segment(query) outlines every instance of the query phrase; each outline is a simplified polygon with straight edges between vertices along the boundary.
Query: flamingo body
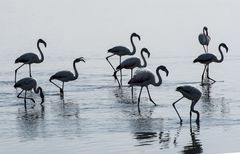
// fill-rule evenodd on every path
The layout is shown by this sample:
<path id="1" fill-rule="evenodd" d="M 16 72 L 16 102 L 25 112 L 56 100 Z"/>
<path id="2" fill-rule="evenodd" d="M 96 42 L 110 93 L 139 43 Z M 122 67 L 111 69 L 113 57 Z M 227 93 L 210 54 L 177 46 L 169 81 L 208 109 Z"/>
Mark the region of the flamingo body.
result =
<path id="1" fill-rule="evenodd" d="M 130 55 L 134 55 L 136 52 L 136 48 L 133 41 L 133 37 L 137 37 L 140 40 L 141 39 L 139 35 L 135 33 L 132 33 L 130 37 L 130 40 L 132 45 L 133 51 L 131 52 L 127 47 L 121 46 L 116 46 L 108 50 L 108 53 L 111 53 L 111 55 L 106 57 L 106 59 L 114 71 L 114 72 L 116 71 L 114 67 L 109 60 L 109 58 L 115 55 L 119 56 L 119 66 L 121 63 L 121 57 L 123 56 Z M 122 72 L 120 69 L 120 76 L 121 80 L 120 81 L 122 85 Z M 112 75 L 116 78 L 114 74 Z"/>
<path id="2" fill-rule="evenodd" d="M 199 42 L 203 47 L 206 54 L 208 51 L 208 46 L 211 39 L 209 35 L 208 34 L 208 28 L 205 26 L 203 29 L 203 33 L 199 34 L 198 38 Z M 205 48 L 206 45 L 206 50 Z"/>
<path id="3" fill-rule="evenodd" d="M 213 62 L 219 63 L 223 62 L 224 58 L 221 48 L 223 48 L 221 47 L 225 48 L 226 52 L 228 52 L 228 48 L 226 44 L 225 43 L 221 43 L 220 45 L 219 43 L 218 49 L 220 53 L 221 57 L 220 59 L 216 59 L 218 58 L 214 55 L 210 53 L 206 53 L 202 54 L 196 58 L 193 62 L 196 63 L 198 62 L 205 65 L 202 75 L 202 79 L 201 84 L 203 84 L 203 80 L 206 68 L 209 69 L 209 64 Z M 208 72 L 207 74 L 207 78 L 213 81 L 214 84 L 216 81 L 214 79 L 210 78 Z"/>
<path id="4" fill-rule="evenodd" d="M 72 72 L 68 71 L 60 71 L 58 72 L 49 78 L 52 80 L 56 79 L 57 80 L 64 82 L 67 82 L 75 80 L 74 78 L 74 74 Z"/>
<path id="5" fill-rule="evenodd" d="M 200 115 L 199 112 L 194 109 L 194 107 L 201 97 L 202 93 L 196 88 L 191 86 L 185 85 L 187 86 L 180 86 L 176 88 L 176 91 L 180 92 L 183 96 L 172 104 L 180 120 L 180 123 L 182 123 L 182 121 L 181 117 L 176 108 L 175 105 L 177 102 L 184 98 L 186 98 L 192 101 L 190 109 L 190 121 L 191 123 L 192 112 L 197 114 L 195 115 L 197 115 L 196 122 L 199 123 L 199 119 Z"/>
<path id="6" fill-rule="evenodd" d="M 31 64 L 36 63 L 40 63 L 44 61 L 44 56 L 41 50 L 39 45 L 40 45 L 41 42 L 45 47 L 47 46 L 46 42 L 41 39 L 39 39 L 37 43 L 37 47 L 40 53 L 41 57 L 40 59 L 35 53 L 26 53 L 22 55 L 15 60 L 15 63 L 22 63 L 22 65 L 15 70 L 15 82 L 16 84 L 17 77 L 17 73 L 18 69 L 20 69 L 23 65 L 28 64 L 29 66 L 29 76 L 32 77 L 31 72 Z"/>
<path id="7" fill-rule="evenodd" d="M 27 64 L 40 63 L 41 61 L 38 56 L 34 53 L 26 53 L 22 55 L 14 61 L 16 62 L 14 63 L 22 63 Z"/>
<path id="8" fill-rule="evenodd" d="M 139 86 L 141 87 L 138 99 L 138 108 L 140 112 L 139 106 L 140 102 L 140 98 L 142 90 L 143 87 L 147 87 L 145 88 L 147 89 L 150 101 L 156 106 L 156 105 L 152 99 L 150 95 L 150 93 L 148 87 L 150 85 L 156 86 L 160 86 L 162 82 L 162 79 L 159 73 L 159 70 L 162 70 L 166 72 L 166 76 L 168 76 L 168 71 L 166 67 L 161 65 L 156 69 L 156 73 L 158 77 L 158 82 L 155 81 L 155 78 L 154 74 L 150 71 L 145 69 L 137 71 L 135 71 L 135 73 L 132 79 L 129 80 L 128 84 L 131 86 Z"/>
<path id="9" fill-rule="evenodd" d="M 76 63 L 80 62 L 81 61 L 85 62 L 84 58 L 82 57 L 78 58 L 76 58 L 73 62 L 73 67 L 75 74 L 71 73 L 73 72 L 67 71 L 60 71 L 56 73 L 50 77 L 49 81 L 60 89 L 60 95 L 63 96 L 64 90 L 63 92 L 64 87 L 64 83 L 67 82 L 75 80 L 78 78 L 78 72 L 76 68 Z M 58 80 L 62 82 L 62 87 L 58 86 L 57 84 L 52 81 L 53 80 Z"/>
<path id="10" fill-rule="evenodd" d="M 112 54 L 120 56 L 129 55 L 131 54 L 131 52 L 127 47 L 121 46 L 118 46 L 114 47 L 108 50 L 108 53 L 112 53 Z"/>
<path id="11" fill-rule="evenodd" d="M 115 78 L 117 78 L 116 75 L 117 72 L 123 69 L 131 69 L 131 77 L 132 79 L 132 74 L 134 73 L 132 73 L 134 68 L 139 67 L 137 68 L 142 68 L 147 66 L 147 63 L 145 58 L 143 54 L 144 52 L 147 53 L 149 59 L 150 53 L 146 48 L 143 48 L 141 51 L 141 56 L 143 60 L 144 64 L 142 66 L 141 61 L 140 59 L 136 57 L 132 57 L 128 58 L 122 62 L 121 62 L 119 66 L 117 66 L 117 69 L 114 73 Z M 119 85 L 120 87 L 120 84 Z"/>
<path id="12" fill-rule="evenodd" d="M 22 90 L 18 95 L 17 97 L 20 98 L 24 98 L 25 105 L 24 103 L 24 105 L 26 110 L 26 99 L 30 99 L 31 100 L 35 103 L 34 99 L 32 98 L 28 98 L 26 95 L 27 91 L 29 91 L 33 89 L 35 93 L 39 93 L 40 91 L 40 96 L 42 99 L 41 106 L 44 101 L 44 95 L 41 87 L 37 87 L 37 83 L 35 79 L 29 77 L 25 77 L 27 78 L 24 78 L 20 80 L 15 83 L 14 88 L 21 88 Z M 20 96 L 24 90 L 25 92 L 25 96 L 23 97 Z"/>

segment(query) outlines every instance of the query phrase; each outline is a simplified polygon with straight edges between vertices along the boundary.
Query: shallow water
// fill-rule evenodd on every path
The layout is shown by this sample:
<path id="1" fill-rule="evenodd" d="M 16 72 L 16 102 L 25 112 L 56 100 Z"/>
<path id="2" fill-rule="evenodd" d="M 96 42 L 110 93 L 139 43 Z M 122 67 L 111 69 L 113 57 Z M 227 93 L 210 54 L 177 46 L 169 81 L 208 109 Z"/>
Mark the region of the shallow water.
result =
<path id="1" fill-rule="evenodd" d="M 202 65 L 192 64 L 191 58 L 180 59 L 172 57 L 168 58 L 150 58 L 151 62 L 148 66 L 153 68 L 159 64 L 166 64 L 170 72 L 169 77 L 165 77 L 164 73 L 162 73 L 163 83 L 160 87 L 150 87 L 151 95 L 158 106 L 154 107 L 152 103 L 148 100 L 147 93 L 144 88 L 141 101 L 141 114 L 138 113 L 136 104 L 139 88 L 134 88 L 134 96 L 135 104 L 131 103 L 131 90 L 127 85 L 120 90 L 111 75 L 111 71 L 106 61 L 100 58 L 88 59 L 86 63 L 79 63 L 77 67 L 80 73 L 79 79 L 65 84 L 65 95 L 64 100 L 60 98 L 58 89 L 47 81 L 49 76 L 61 66 L 60 62 L 56 61 L 49 62 L 50 66 L 41 72 L 42 66 L 38 65 L 33 65 L 33 76 L 36 76 L 39 85 L 43 87 L 46 96 L 43 109 L 38 103 L 34 106 L 31 102 L 28 102 L 28 110 L 24 111 L 23 100 L 16 98 L 17 93 L 21 91 L 13 89 L 13 71 L 7 71 L 1 74 L 1 105 L 0 120 L 1 152 L 9 152 L 14 153 L 20 151 L 23 153 L 37 152 L 38 153 L 54 152 L 63 153 L 69 152 L 74 153 L 84 152 L 85 153 L 93 153 L 97 151 L 100 153 L 120 153 L 127 152 L 131 153 L 150 152 L 187 153 L 193 151 L 197 153 L 211 153 L 234 152 L 239 151 L 239 144 L 240 139 L 238 130 L 240 128 L 238 88 L 238 77 L 231 76 L 231 80 L 226 79 L 231 75 L 227 68 L 237 62 L 230 55 L 223 64 L 213 64 L 211 72 L 211 76 L 218 81 L 214 85 L 201 87 L 199 82 L 202 69 Z M 178 86 L 187 84 L 191 85 L 201 90 L 203 94 L 201 99 L 196 106 L 201 115 L 201 120 L 199 128 L 195 123 L 189 124 L 189 111 L 190 101 L 185 99 L 176 104 L 183 119 L 182 127 L 179 123 L 179 120 L 171 104 L 182 95 L 174 90 Z M 125 86 L 129 78 L 129 71 L 124 70 L 123 81 Z M 71 59 L 66 58 L 62 63 L 69 62 L 65 67 L 70 69 Z M 19 79 L 28 71 L 23 69 L 19 71 Z M 33 93 L 31 94 L 40 103 L 40 98 Z M 185 73 L 189 69 L 193 75 L 190 76 Z M 88 67 L 94 65 L 94 63 L 98 63 L 97 67 Z M 225 70 L 224 77 L 222 72 L 221 70 Z M 218 149 L 215 145 L 219 145 Z"/>
<path id="2" fill-rule="evenodd" d="M 77 2 L 61 1 L 42 1 L 38 3 L 26 1 L 3 2 L 6 5 L 0 5 L 1 28 L 0 67 L 0 153 L 114 153 L 194 153 L 216 153 L 239 152 L 240 135 L 239 96 L 240 87 L 238 70 L 240 57 L 238 50 L 238 32 L 240 25 L 237 21 L 239 13 L 238 2 L 219 0 L 195 2 L 188 0 L 180 2 L 176 1 L 121 1 L 115 2 L 108 0 L 102 1 Z M 131 71 L 123 70 L 123 81 L 124 85 L 120 90 L 112 75 L 112 71 L 105 58 L 110 47 L 120 44 L 130 46 L 128 35 L 134 31 L 139 33 L 142 38 L 141 42 L 136 41 L 137 51 L 136 56 L 139 56 L 139 49 L 146 46 L 151 53 L 148 63 L 148 68 L 154 71 L 158 65 L 165 65 L 169 71 L 168 78 L 162 71 L 163 84 L 159 87 L 149 87 L 153 99 L 157 105 L 156 107 L 149 101 L 146 89 L 143 90 L 140 107 L 141 113 L 139 114 L 136 102 L 140 88 L 134 88 L 134 104 L 131 100 L 131 89 L 127 85 Z M 37 38 L 43 38 L 48 44 L 47 48 L 43 50 L 45 57 L 44 63 L 32 65 L 32 74 L 44 91 L 45 97 L 44 108 L 39 105 L 40 100 L 39 96 L 32 93 L 28 94 L 36 100 L 36 105 L 28 101 L 26 112 L 22 100 L 16 97 L 20 90 L 13 89 L 14 81 L 14 71 L 19 65 L 13 62 L 20 55 L 28 51 L 37 52 L 36 45 Z M 201 87 L 200 82 L 203 65 L 191 63 L 203 50 L 196 39 L 205 24 L 209 27 L 209 33 L 212 38 L 209 50 L 218 56 L 217 47 L 220 42 L 225 42 L 230 47 L 223 63 L 210 65 L 210 76 L 218 81 L 214 84 Z M 200 126 L 193 122 L 190 126 L 189 119 L 190 100 L 185 99 L 176 104 L 183 119 L 183 124 L 179 125 L 179 120 L 172 106 L 173 102 L 182 96 L 174 90 L 180 85 L 191 85 L 202 91 L 202 97 L 195 107 L 200 113 Z M 60 70 L 72 70 L 72 60 L 83 55 L 86 59 L 86 63 L 78 62 L 79 79 L 65 84 L 65 99 L 60 98 L 58 89 L 48 81 L 50 76 Z M 28 76 L 28 67 L 24 66 L 18 73 L 18 79 Z M 110 59 L 116 67 L 119 58 Z M 193 120 L 197 117 L 193 113 Z M 119 10 L 125 11 L 116 11 L 116 5 Z"/>

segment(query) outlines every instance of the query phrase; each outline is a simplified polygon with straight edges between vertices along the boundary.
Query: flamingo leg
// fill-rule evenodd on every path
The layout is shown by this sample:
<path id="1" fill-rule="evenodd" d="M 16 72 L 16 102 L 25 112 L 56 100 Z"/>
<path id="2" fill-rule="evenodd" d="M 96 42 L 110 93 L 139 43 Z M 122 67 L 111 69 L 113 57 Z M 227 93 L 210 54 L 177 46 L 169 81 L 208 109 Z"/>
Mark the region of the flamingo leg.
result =
<path id="1" fill-rule="evenodd" d="M 115 69 L 109 60 L 109 58 L 115 55 L 116 54 L 112 54 L 112 55 L 106 57 L 106 59 L 114 71 L 117 71 Z"/>
<path id="2" fill-rule="evenodd" d="M 20 96 L 23 92 L 25 90 L 23 90 L 16 96 L 19 98 L 29 99 L 33 101 L 35 104 L 35 100 L 32 98 L 24 97 Z M 26 95 L 26 90 L 25 93 Z"/>
<path id="3" fill-rule="evenodd" d="M 143 87 L 141 87 L 138 99 L 138 109 L 140 104 L 140 99 Z"/>
<path id="4" fill-rule="evenodd" d="M 156 104 L 152 99 L 150 95 L 149 89 L 148 86 L 146 86 L 149 97 L 150 101 L 156 106 Z"/>
<path id="5" fill-rule="evenodd" d="M 178 112 L 175 106 L 175 104 L 179 101 L 185 97 L 182 97 L 176 101 L 172 104 L 174 108 L 177 113 L 178 116 L 180 120 L 180 125 L 182 122 L 182 120 L 179 113 Z"/>
<path id="6" fill-rule="evenodd" d="M 122 87 L 122 69 L 120 69 L 120 83 Z M 121 56 L 118 57 L 120 57 L 120 61 L 119 66 L 121 63 Z"/>
<path id="7" fill-rule="evenodd" d="M 204 49 L 205 53 L 207 53 L 207 52 L 204 45 L 202 45 Z"/>
<path id="8" fill-rule="evenodd" d="M 64 93 L 64 82 L 62 82 L 62 89 L 60 90 L 63 97 Z"/>
<path id="9" fill-rule="evenodd" d="M 131 69 L 131 80 L 133 76 L 133 69 Z"/>
<path id="10" fill-rule="evenodd" d="M 202 78 L 201 85 L 203 85 L 204 76 L 207 65 L 205 65 L 204 68 L 202 75 Z"/>
<path id="11" fill-rule="evenodd" d="M 24 65 L 26 64 L 23 64 L 15 70 L 15 82 L 16 84 L 17 73 L 18 69 L 19 69 Z"/>
<path id="12" fill-rule="evenodd" d="M 117 77 L 117 75 L 116 75 L 119 70 L 115 70 L 117 71 L 114 71 L 113 77 L 114 75 L 115 81 L 116 79 L 119 85 L 119 87 L 121 87 L 120 83 Z"/>
<path id="13" fill-rule="evenodd" d="M 31 64 L 29 64 L 29 76 L 32 77 L 31 72 Z"/>
<path id="14" fill-rule="evenodd" d="M 196 123 L 199 124 L 199 123 L 200 119 L 199 121 L 200 116 L 199 112 L 194 109 L 194 107 L 196 103 L 195 101 L 192 101 L 191 107 L 191 111 L 189 112 L 193 112 L 197 114 Z M 190 116 L 190 118 L 191 118 L 191 117 Z"/>
<path id="15" fill-rule="evenodd" d="M 55 83 L 51 80 L 49 80 L 50 82 L 60 89 L 60 96 L 62 92 L 62 88 L 60 87 Z"/>
<path id="16" fill-rule="evenodd" d="M 133 98 L 133 86 L 131 87 L 132 99 L 132 103 L 134 103 Z M 131 80 L 132 78 L 133 68 L 132 70 L 131 68 Z"/>
<path id="17" fill-rule="evenodd" d="M 215 80 L 209 77 L 209 73 L 207 72 L 207 78 L 213 81 L 213 83 L 212 84 L 216 82 Z M 209 70 L 209 66 L 208 64 L 207 71 L 210 71 Z"/>

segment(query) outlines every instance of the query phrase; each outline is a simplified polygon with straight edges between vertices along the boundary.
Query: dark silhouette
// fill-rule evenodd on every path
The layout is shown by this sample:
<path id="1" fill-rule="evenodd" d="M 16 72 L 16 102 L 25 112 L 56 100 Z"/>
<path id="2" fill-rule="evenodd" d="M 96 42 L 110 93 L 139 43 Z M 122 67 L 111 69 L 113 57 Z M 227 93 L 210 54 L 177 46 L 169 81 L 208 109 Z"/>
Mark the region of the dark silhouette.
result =
<path id="1" fill-rule="evenodd" d="M 79 61 L 83 61 L 85 64 L 85 61 L 83 57 L 82 57 L 75 59 L 73 62 L 73 67 L 75 74 L 71 73 L 73 72 L 67 71 L 60 71 L 56 73 L 50 77 L 49 81 L 59 88 L 60 90 L 60 96 L 62 96 L 63 98 L 64 94 L 64 82 L 67 82 L 75 80 L 78 78 L 78 73 L 76 67 L 76 63 L 81 62 Z M 52 81 L 53 80 L 58 80 L 62 82 L 62 87 L 58 86 L 57 84 Z"/>
<path id="2" fill-rule="evenodd" d="M 225 51 L 228 52 L 228 47 L 225 45 L 227 44 L 221 43 L 218 48 L 219 51 L 221 55 L 221 58 L 220 59 L 216 59 L 218 58 L 214 55 L 210 53 L 206 53 L 199 56 L 193 61 L 195 63 L 200 62 L 198 63 L 204 64 L 205 64 L 205 65 L 202 75 L 202 79 L 201 83 L 203 86 L 203 80 L 206 68 L 210 66 L 208 65 L 213 62 L 220 63 L 224 60 L 224 57 L 222 52 L 221 47 L 223 47 L 227 50 Z M 210 78 L 208 74 L 207 73 L 207 78 L 213 81 L 213 83 L 212 84 L 216 82 L 214 79 Z"/>
<path id="3" fill-rule="evenodd" d="M 199 42 L 203 47 L 206 54 L 208 51 L 208 46 L 211 39 L 209 35 L 208 34 L 208 28 L 205 26 L 204 25 L 203 32 L 204 33 L 199 34 L 198 38 Z M 205 47 L 206 45 L 206 49 Z"/>
<path id="4" fill-rule="evenodd" d="M 119 66 L 121 63 L 121 57 L 127 55 L 134 55 L 136 52 L 136 48 L 133 41 L 133 37 L 137 37 L 140 41 L 141 40 L 139 35 L 135 33 L 132 33 L 130 37 L 131 45 L 132 43 L 133 50 L 132 52 L 127 48 L 123 46 L 116 46 L 108 50 L 108 53 L 111 53 L 111 55 L 106 57 L 106 59 L 110 65 L 112 67 L 114 71 L 116 71 L 112 64 L 110 63 L 109 58 L 115 55 L 119 56 L 120 58 Z M 122 86 L 122 72 L 120 69 L 120 83 Z"/>
<path id="5" fill-rule="evenodd" d="M 183 96 L 172 104 L 174 108 L 177 113 L 180 120 L 180 125 L 182 122 L 182 120 L 175 106 L 175 104 L 179 101 L 184 98 L 186 98 L 192 101 L 190 109 L 190 124 L 191 122 L 192 111 L 193 112 L 197 114 L 196 124 L 197 122 L 199 125 L 199 119 L 200 115 L 199 112 L 194 109 L 195 104 L 196 104 L 201 97 L 201 92 L 197 89 L 191 86 L 181 86 L 176 88 L 176 91 L 179 91 Z"/>
<path id="6" fill-rule="evenodd" d="M 36 94 L 40 93 L 40 97 L 42 98 L 42 102 L 40 104 L 42 105 L 44 101 L 44 95 L 41 87 L 37 87 L 37 83 L 35 79 L 29 77 L 25 77 L 27 78 L 24 78 L 20 80 L 15 83 L 14 88 L 21 88 L 22 90 L 18 95 L 17 97 L 19 98 L 23 98 L 24 100 L 24 105 L 25 109 L 27 109 L 26 106 L 26 99 L 30 99 L 31 100 L 35 103 L 35 100 L 32 98 L 27 97 L 26 94 L 27 96 L 27 91 L 31 91 L 33 89 L 35 93 L 38 93 Z M 21 95 L 23 91 L 25 91 L 25 96 L 23 97 L 19 95 Z"/>
<path id="7" fill-rule="evenodd" d="M 150 84 L 154 86 L 160 86 L 162 83 L 162 79 L 159 73 L 159 70 L 166 72 L 166 76 L 168 76 L 169 73 L 166 67 L 162 65 L 160 66 L 158 66 L 156 70 L 156 73 L 158 77 L 159 81 L 156 83 L 154 74 L 151 72 L 147 70 L 142 70 L 136 71 L 134 76 L 133 77 L 128 83 L 130 86 L 139 86 L 141 87 L 138 99 L 138 108 L 140 113 L 140 109 L 139 107 L 141 94 L 143 87 L 146 87 L 149 97 L 150 101 L 156 106 L 156 105 L 152 99 L 150 95 L 150 93 L 148 87 Z"/>
<path id="8" fill-rule="evenodd" d="M 118 66 L 116 71 L 114 72 L 114 76 L 117 80 L 119 84 L 119 88 L 121 86 L 117 78 L 116 73 L 121 70 L 124 69 L 131 69 L 131 79 L 133 75 L 133 69 L 137 67 L 142 68 L 146 67 L 147 65 L 147 63 L 143 54 L 144 52 L 147 53 L 149 59 L 150 53 L 146 48 L 143 48 L 141 51 L 141 56 L 143 60 L 144 64 L 142 66 L 141 61 L 139 58 L 135 57 L 131 57 L 125 60 Z M 132 103 L 133 101 L 133 86 L 131 89 L 132 99 Z"/>
<path id="9" fill-rule="evenodd" d="M 32 77 L 31 72 L 31 64 L 35 63 L 39 63 L 43 62 L 44 58 L 44 56 L 41 50 L 39 45 L 40 45 L 41 42 L 46 48 L 47 46 L 46 42 L 41 39 L 39 39 L 37 43 L 37 47 L 40 53 L 41 57 L 39 60 L 39 57 L 34 53 L 26 53 L 22 55 L 15 60 L 15 63 L 23 63 L 22 65 L 15 70 L 15 82 L 16 84 L 17 74 L 18 69 L 20 69 L 23 65 L 28 64 L 29 66 L 29 73 L 30 77 Z"/>

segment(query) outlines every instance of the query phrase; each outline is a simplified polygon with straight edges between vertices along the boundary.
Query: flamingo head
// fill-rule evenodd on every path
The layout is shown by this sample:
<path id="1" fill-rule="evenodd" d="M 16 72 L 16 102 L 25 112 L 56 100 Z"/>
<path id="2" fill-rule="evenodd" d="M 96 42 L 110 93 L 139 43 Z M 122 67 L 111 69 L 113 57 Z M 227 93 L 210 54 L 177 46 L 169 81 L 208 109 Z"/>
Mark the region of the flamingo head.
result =
<path id="1" fill-rule="evenodd" d="M 228 53 L 228 48 L 226 44 L 224 43 L 222 43 L 218 46 L 220 47 L 224 47 L 226 49 L 226 53 Z"/>
<path id="2" fill-rule="evenodd" d="M 46 43 L 43 39 L 39 39 L 38 42 L 38 44 L 41 43 L 46 47 L 47 47 L 47 44 Z"/>
<path id="3" fill-rule="evenodd" d="M 208 28 L 205 26 L 204 25 L 203 32 L 203 33 L 206 32 L 207 37 L 208 35 Z"/>
<path id="4" fill-rule="evenodd" d="M 147 48 L 142 48 L 142 50 L 140 51 L 147 53 L 149 59 L 150 56 L 150 53 Z"/>
<path id="5" fill-rule="evenodd" d="M 74 62 L 75 63 L 82 61 L 85 63 L 85 59 L 82 57 L 75 59 Z"/>
<path id="6" fill-rule="evenodd" d="M 176 88 L 176 91 L 181 92 L 183 87 L 181 86 L 180 86 Z"/>
<path id="7" fill-rule="evenodd" d="M 165 72 L 166 72 L 166 76 L 168 76 L 169 72 L 167 68 L 164 66 L 162 65 L 157 68 L 160 69 Z"/>
<path id="8" fill-rule="evenodd" d="M 141 40 L 140 36 L 136 33 L 132 33 L 131 35 L 131 39 L 132 37 L 136 37 L 140 40 Z"/>

